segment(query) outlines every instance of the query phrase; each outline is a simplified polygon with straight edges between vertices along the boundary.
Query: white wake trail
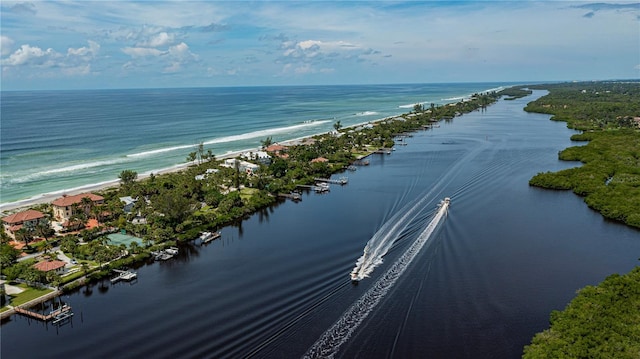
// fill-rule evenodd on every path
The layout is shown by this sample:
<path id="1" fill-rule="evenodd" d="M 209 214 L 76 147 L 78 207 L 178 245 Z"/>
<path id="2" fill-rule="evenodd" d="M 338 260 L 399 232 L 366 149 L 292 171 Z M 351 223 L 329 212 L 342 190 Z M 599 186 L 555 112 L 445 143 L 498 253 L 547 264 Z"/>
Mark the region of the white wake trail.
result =
<path id="1" fill-rule="evenodd" d="M 399 233 L 407 227 L 410 218 L 414 217 L 427 197 L 425 195 L 415 204 L 405 211 L 399 211 L 382 226 L 367 243 L 364 249 L 363 254 L 356 262 L 356 264 L 351 274 L 351 279 L 357 281 L 364 279 L 378 266 L 383 262 L 383 257 L 393 245 Z"/>
<path id="2" fill-rule="evenodd" d="M 370 289 L 366 292 L 343 314 L 340 319 L 329 328 L 312 346 L 305 354 L 302 358 L 333 358 L 337 353 L 341 345 L 347 341 L 356 329 L 392 287 L 428 241 L 431 235 L 447 212 L 449 204 L 449 198 L 445 198 L 445 200 L 441 202 L 440 207 L 431 221 L 417 239 L 375 283 Z"/>

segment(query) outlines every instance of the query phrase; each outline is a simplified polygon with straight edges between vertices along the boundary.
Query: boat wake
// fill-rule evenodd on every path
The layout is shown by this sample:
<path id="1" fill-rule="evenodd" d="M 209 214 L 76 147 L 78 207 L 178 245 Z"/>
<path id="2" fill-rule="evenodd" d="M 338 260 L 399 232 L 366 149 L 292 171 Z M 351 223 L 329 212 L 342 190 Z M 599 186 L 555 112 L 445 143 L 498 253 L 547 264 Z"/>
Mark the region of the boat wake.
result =
<path id="1" fill-rule="evenodd" d="M 439 203 L 439 208 L 428 225 L 415 241 L 411 245 L 375 283 L 342 315 L 340 319 L 329 328 L 312 346 L 305 354 L 303 358 L 333 358 L 337 353 L 341 345 L 347 341 L 359 325 L 368 315 L 388 292 L 426 244 L 442 219 L 446 215 L 450 201 L 448 197 Z M 414 212 L 417 204 L 408 212 Z"/>
<path id="2" fill-rule="evenodd" d="M 392 247 L 400 235 L 414 219 L 418 216 L 429 196 L 425 195 L 419 198 L 416 202 L 411 203 L 399 211 L 382 225 L 381 227 L 367 243 L 362 254 L 358 259 L 350 275 L 352 281 L 356 282 L 368 277 L 376 267 L 383 263 L 383 258 Z"/>

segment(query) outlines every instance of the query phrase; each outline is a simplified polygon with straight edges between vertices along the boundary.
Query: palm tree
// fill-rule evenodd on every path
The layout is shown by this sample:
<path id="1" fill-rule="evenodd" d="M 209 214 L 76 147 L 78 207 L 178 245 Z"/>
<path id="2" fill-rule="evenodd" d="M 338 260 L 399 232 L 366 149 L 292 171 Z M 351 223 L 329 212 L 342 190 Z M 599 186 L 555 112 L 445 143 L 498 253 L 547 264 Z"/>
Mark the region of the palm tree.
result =
<path id="1" fill-rule="evenodd" d="M 81 203 L 81 209 L 85 212 L 83 213 L 87 214 L 91 213 L 91 210 L 93 206 L 93 201 L 88 197 L 83 197 L 81 200 L 80 205 Z"/>
<path id="2" fill-rule="evenodd" d="M 268 147 L 273 144 L 272 137 L 268 137 L 264 140 L 261 141 L 262 147 L 262 149 L 266 149 Z"/>
<path id="3" fill-rule="evenodd" d="M 29 231 L 24 227 L 19 229 L 19 230 L 15 232 L 15 237 L 16 241 L 25 243 L 25 246 L 28 246 L 33 237 L 31 232 Z"/>
<path id="4" fill-rule="evenodd" d="M 54 231 L 51 227 L 49 221 L 46 219 L 42 219 L 35 225 L 34 230 L 34 231 L 36 235 L 45 239 L 45 241 L 48 241 L 48 238 L 54 234 Z"/>
<path id="5" fill-rule="evenodd" d="M 86 221 L 87 217 L 85 213 L 81 208 L 79 204 L 76 203 L 72 205 L 72 213 L 69 219 L 69 225 L 75 227 L 75 229 L 78 229 L 85 226 Z"/>
<path id="6" fill-rule="evenodd" d="M 341 121 L 339 120 L 336 122 L 335 122 L 333 126 L 336 131 L 339 131 L 342 127 Z"/>
<path id="7" fill-rule="evenodd" d="M 234 162 L 235 176 L 234 178 L 235 182 L 235 186 L 238 191 L 240 190 L 239 185 L 240 187 L 240 162 L 236 159 Z"/>
<path id="8" fill-rule="evenodd" d="M 103 209 L 99 206 L 95 206 L 91 207 L 91 213 L 92 215 L 96 220 L 98 226 L 100 225 L 102 210 Z"/>
<path id="9" fill-rule="evenodd" d="M 198 143 L 197 148 L 197 154 L 198 164 L 199 166 L 202 162 L 204 155 L 204 148 L 203 143 L 202 141 Z"/>
<path id="10" fill-rule="evenodd" d="M 139 253 L 140 249 L 140 247 L 137 242 L 133 241 L 134 242 L 131 242 L 129 246 L 131 251 L 131 253 L 135 254 Z"/>
<path id="11" fill-rule="evenodd" d="M 45 238 L 45 242 L 43 246 L 42 247 L 44 253 L 46 254 L 47 252 L 53 248 L 52 244 L 47 240 Z"/>

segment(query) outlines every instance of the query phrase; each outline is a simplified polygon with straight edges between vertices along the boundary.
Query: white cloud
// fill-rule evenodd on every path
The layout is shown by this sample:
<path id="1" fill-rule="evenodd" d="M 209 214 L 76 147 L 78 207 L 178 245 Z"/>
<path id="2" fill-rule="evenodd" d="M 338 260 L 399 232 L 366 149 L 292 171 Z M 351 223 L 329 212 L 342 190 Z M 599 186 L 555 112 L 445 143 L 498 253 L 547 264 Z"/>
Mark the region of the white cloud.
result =
<path id="1" fill-rule="evenodd" d="M 53 60 L 62 56 L 50 48 L 43 50 L 38 47 L 33 47 L 28 44 L 23 45 L 6 59 L 2 60 L 2 64 L 6 66 L 19 66 L 27 64 L 45 66 L 53 66 Z"/>
<path id="2" fill-rule="evenodd" d="M 154 47 L 154 48 L 166 46 L 171 44 L 175 42 L 175 34 L 169 34 L 163 31 L 154 35 L 147 40 L 140 43 L 139 44 L 140 47 Z"/>
<path id="3" fill-rule="evenodd" d="M 0 44 L 1 56 L 6 56 L 10 54 L 11 53 L 14 42 L 12 39 L 6 36 L 2 35 L 1 37 L 0 35 Z"/>
<path id="4" fill-rule="evenodd" d="M 89 47 L 82 47 L 77 49 L 71 48 L 68 49 L 67 54 L 69 56 L 75 56 L 92 58 L 96 56 L 100 48 L 99 44 L 93 41 L 89 40 L 88 43 L 89 43 Z"/>
<path id="5" fill-rule="evenodd" d="M 160 50 L 154 48 L 140 47 L 126 47 L 121 49 L 124 53 L 134 58 L 149 57 L 154 57 L 159 56 L 165 53 L 167 53 Z"/>
<path id="6" fill-rule="evenodd" d="M 190 54 L 188 45 L 183 42 L 177 45 L 169 47 L 169 53 L 173 56 L 179 57 L 183 57 L 188 55 Z"/>

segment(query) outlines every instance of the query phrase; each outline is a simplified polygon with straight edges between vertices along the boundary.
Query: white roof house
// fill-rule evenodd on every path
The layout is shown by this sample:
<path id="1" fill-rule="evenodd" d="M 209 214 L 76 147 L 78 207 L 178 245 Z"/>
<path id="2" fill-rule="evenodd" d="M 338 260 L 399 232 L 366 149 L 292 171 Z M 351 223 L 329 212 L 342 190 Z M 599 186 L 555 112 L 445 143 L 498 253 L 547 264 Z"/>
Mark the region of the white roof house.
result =
<path id="1" fill-rule="evenodd" d="M 243 171 L 248 173 L 251 174 L 260 168 L 260 166 L 256 164 L 248 162 L 242 160 L 232 159 L 226 159 L 223 164 L 220 165 L 226 167 L 231 168 L 235 168 L 236 161 L 238 162 L 240 171 Z"/>

